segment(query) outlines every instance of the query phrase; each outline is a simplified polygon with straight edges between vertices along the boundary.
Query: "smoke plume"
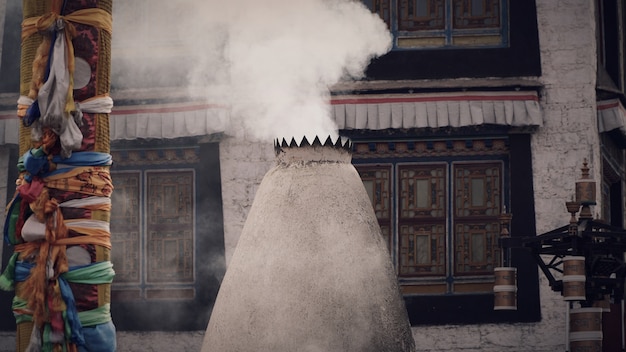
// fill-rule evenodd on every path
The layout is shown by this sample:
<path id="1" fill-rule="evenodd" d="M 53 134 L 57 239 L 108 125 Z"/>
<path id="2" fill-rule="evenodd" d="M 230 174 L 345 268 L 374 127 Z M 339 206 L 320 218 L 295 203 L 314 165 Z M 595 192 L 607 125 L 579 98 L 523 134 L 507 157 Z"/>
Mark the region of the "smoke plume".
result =
<path id="1" fill-rule="evenodd" d="M 390 49 L 391 37 L 383 21 L 357 0 L 231 0 L 227 1 L 207 0 L 187 0 L 172 2 L 159 0 L 145 2 L 145 16 L 150 22 L 149 28 L 132 28 L 126 32 L 123 13 L 121 22 L 116 19 L 114 30 L 114 44 L 117 37 L 145 35 L 148 39 L 136 38 L 143 45 L 151 45 L 157 54 L 141 67 L 127 70 L 123 79 L 131 80 L 134 73 L 151 76 L 156 75 L 165 82 L 178 82 L 183 78 L 189 94 L 202 96 L 211 102 L 229 106 L 231 118 L 228 134 L 262 140 L 281 138 L 337 135 L 337 129 L 330 116 L 329 87 L 341 80 L 361 78 L 365 68 L 372 58 L 382 55 Z M 125 45 L 124 52 L 133 52 L 134 45 Z M 147 72 L 146 65 L 156 66 L 153 72 Z M 169 45 L 173 50 L 155 49 Z"/>

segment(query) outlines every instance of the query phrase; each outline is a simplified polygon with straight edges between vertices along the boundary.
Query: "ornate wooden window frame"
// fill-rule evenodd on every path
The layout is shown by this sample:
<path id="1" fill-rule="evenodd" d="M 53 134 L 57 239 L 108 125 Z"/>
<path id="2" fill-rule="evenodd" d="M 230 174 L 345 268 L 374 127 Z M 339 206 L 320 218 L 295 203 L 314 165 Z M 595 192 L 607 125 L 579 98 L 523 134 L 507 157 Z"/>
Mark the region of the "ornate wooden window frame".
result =
<path id="1" fill-rule="evenodd" d="M 139 249 L 144 251 L 145 256 L 140 262 L 140 282 L 112 282 L 112 316 L 118 330 L 145 330 L 180 331 L 205 329 L 225 269 L 223 223 L 219 161 L 219 147 L 217 143 L 200 143 L 194 138 L 182 138 L 168 141 L 156 140 L 121 141 L 111 144 L 114 163 L 111 171 L 115 187 L 116 175 L 137 175 L 140 213 L 143 220 L 139 221 Z M 192 207 L 185 212 L 190 218 L 184 221 L 193 234 L 181 236 L 169 236 L 170 244 L 181 247 L 181 253 L 170 253 L 166 259 L 178 261 L 183 254 L 188 260 L 183 265 L 189 270 L 186 280 L 150 280 L 145 272 L 150 264 L 150 247 L 148 241 L 150 227 L 144 219 L 148 210 L 147 199 L 150 195 L 146 188 L 150 175 L 173 173 L 178 174 L 182 173 L 193 178 L 189 191 L 191 199 L 181 199 L 178 206 Z M 176 224 L 164 224 L 162 228 L 177 231 Z M 176 222 L 178 217 L 173 212 L 167 221 Z M 114 266 L 116 248 L 115 243 L 112 250 Z M 171 195 L 178 198 L 178 191 Z M 154 223 L 153 230 L 160 226 Z"/>
<path id="2" fill-rule="evenodd" d="M 364 4 L 373 12 L 378 14 L 387 24 L 394 37 L 393 50 L 445 48 L 497 48 L 509 46 L 508 29 L 508 0 L 498 0 L 480 1 L 481 5 L 485 6 L 483 15 L 471 14 L 474 2 L 466 0 L 427 0 L 419 2 L 412 0 L 363 0 Z M 489 11 L 496 12 L 489 15 Z"/>
<path id="3" fill-rule="evenodd" d="M 511 236 L 522 236 L 535 235 L 534 202 L 532 178 L 532 163 L 529 134 L 515 134 L 481 137 L 447 137 L 443 139 L 417 139 L 407 140 L 407 134 L 403 133 L 401 137 L 387 136 L 383 139 L 373 138 L 372 134 L 362 134 L 356 133 L 349 133 L 354 143 L 353 163 L 357 166 L 361 163 L 370 164 L 389 164 L 389 158 L 399 159 L 397 154 L 415 158 L 419 155 L 429 157 L 433 160 L 439 160 L 453 153 L 470 160 L 470 154 L 482 149 L 483 160 L 494 159 L 489 153 L 502 154 L 501 148 L 506 149 L 510 184 L 516 184 L 510 188 L 510 207 L 507 211 L 514 214 L 511 224 Z M 538 276 L 535 264 L 529 253 L 522 250 L 515 250 L 512 254 L 512 264 L 518 268 L 518 311 L 493 311 L 493 293 L 486 292 L 468 292 L 453 294 L 442 290 L 435 285 L 431 285 L 432 290 L 423 290 L 419 292 L 404 291 L 404 297 L 411 324 L 419 325 L 472 323 L 523 322 L 535 322 L 540 320 L 540 310 Z M 398 240 L 393 235 L 392 242 Z M 445 281 L 439 284 L 448 285 Z"/>

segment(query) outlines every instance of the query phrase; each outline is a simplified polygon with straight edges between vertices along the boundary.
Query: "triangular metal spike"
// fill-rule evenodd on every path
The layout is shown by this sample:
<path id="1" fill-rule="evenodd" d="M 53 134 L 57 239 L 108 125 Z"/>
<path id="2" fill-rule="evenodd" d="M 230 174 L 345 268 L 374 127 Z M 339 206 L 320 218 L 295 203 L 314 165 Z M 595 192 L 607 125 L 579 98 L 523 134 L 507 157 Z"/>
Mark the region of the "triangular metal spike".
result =
<path id="1" fill-rule="evenodd" d="M 324 144 L 324 146 L 329 147 L 329 146 L 333 146 L 333 142 L 331 136 L 328 136 Z"/>
<path id="2" fill-rule="evenodd" d="M 311 146 L 311 145 L 307 139 L 306 136 L 304 136 L 301 143 L 300 142 L 300 147 L 307 146 Z"/>
<path id="3" fill-rule="evenodd" d="M 298 145 L 295 139 L 295 137 L 292 137 L 291 141 L 289 145 L 289 147 L 297 147 Z"/>
<path id="4" fill-rule="evenodd" d="M 349 138 L 345 137 L 340 137 L 340 139 L 342 142 L 342 147 L 345 149 L 351 149 L 351 140 Z"/>
<path id="5" fill-rule="evenodd" d="M 314 146 L 321 146 L 322 144 L 318 136 L 315 136 L 315 137 L 312 144 Z"/>

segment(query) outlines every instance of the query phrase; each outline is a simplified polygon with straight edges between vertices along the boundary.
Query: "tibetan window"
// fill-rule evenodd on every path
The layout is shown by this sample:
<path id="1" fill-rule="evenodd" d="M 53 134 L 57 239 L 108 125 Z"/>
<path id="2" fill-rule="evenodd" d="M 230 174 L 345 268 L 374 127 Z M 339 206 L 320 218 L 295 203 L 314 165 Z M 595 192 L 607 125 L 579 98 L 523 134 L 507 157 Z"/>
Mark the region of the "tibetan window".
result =
<path id="1" fill-rule="evenodd" d="M 112 244 L 115 249 L 112 256 L 116 267 L 116 297 L 123 299 L 149 299 L 156 298 L 189 299 L 195 296 L 195 273 L 193 243 L 195 242 L 195 205 L 194 188 L 195 174 L 194 170 L 179 169 L 181 170 L 152 170 L 115 173 L 117 193 L 113 196 L 113 207 L 111 220 L 113 236 Z"/>
<path id="2" fill-rule="evenodd" d="M 191 330 L 204 329 L 224 270 L 223 255 L 223 233 L 218 149 L 216 144 L 193 145 L 190 141 L 183 144 L 158 148 L 150 147 L 141 142 L 128 142 L 112 152 L 114 163 L 112 174 L 115 190 L 112 196 L 113 207 L 111 215 L 112 258 L 116 274 L 112 287 L 112 310 L 115 325 L 121 330 Z"/>
<path id="3" fill-rule="evenodd" d="M 402 289 L 404 293 L 433 293 L 448 294 L 464 292 L 490 292 L 493 284 L 492 269 L 499 266 L 500 254 L 498 243 L 500 228 L 498 217 L 509 199 L 503 188 L 505 183 L 507 152 L 505 140 L 489 141 L 488 145 L 483 141 L 474 141 L 476 153 L 468 153 L 466 143 L 459 144 L 465 153 L 459 151 L 459 156 L 449 155 L 430 161 L 427 156 L 412 161 L 397 159 L 385 165 L 362 163 L 356 165 L 375 207 L 378 218 L 395 262 Z M 427 154 L 427 142 L 412 145 L 414 151 L 409 151 L 409 143 L 396 143 L 394 148 L 402 148 L 417 156 L 420 148 Z M 431 143 L 433 154 L 438 150 L 447 151 L 445 140 Z M 390 190 L 394 190 L 395 203 L 390 202 Z M 481 155 L 480 150 L 490 149 L 490 155 Z M 397 227 L 392 231 L 394 223 Z"/>
<path id="4" fill-rule="evenodd" d="M 470 138 L 442 140 L 359 140 L 359 136 L 352 136 L 354 142 L 353 161 L 372 203 L 391 256 L 412 324 L 482 323 L 504 321 L 532 321 L 538 319 L 538 304 L 536 267 L 529 255 L 516 254 L 516 262 L 528 283 L 520 290 L 519 305 L 528 311 L 501 314 L 493 312 L 493 269 L 501 265 L 499 238 L 501 227 L 499 216 L 522 203 L 528 208 L 513 215 L 517 222 L 512 229 L 519 235 L 534 234 L 533 200 L 532 195 L 532 179 L 530 167 L 514 175 L 513 170 L 530 161 L 527 136 L 517 135 L 482 138 Z M 523 157 L 513 163 L 512 156 L 520 151 Z M 518 179 L 525 184 L 511 187 Z"/>
<path id="5" fill-rule="evenodd" d="M 373 12 L 378 14 L 387 24 L 394 37 L 394 48 L 401 49 L 436 48 L 449 47 L 457 48 L 498 47 L 506 47 L 508 43 L 508 23 L 507 8 L 508 0 L 363 0 L 364 4 Z"/>

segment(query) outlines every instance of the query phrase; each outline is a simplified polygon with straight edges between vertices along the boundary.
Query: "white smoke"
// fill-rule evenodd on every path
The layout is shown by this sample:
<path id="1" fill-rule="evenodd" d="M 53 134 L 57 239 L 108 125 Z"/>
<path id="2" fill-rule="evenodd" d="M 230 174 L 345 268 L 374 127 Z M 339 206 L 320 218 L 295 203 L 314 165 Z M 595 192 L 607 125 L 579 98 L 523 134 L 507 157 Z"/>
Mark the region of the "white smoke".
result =
<path id="1" fill-rule="evenodd" d="M 391 36 L 382 20 L 357 0 L 231 0 L 227 1 L 209 0 L 186 0 L 174 2 L 148 1 L 152 13 L 145 17 L 163 19 L 163 26 L 151 29 L 149 35 L 169 37 L 181 44 L 178 50 L 187 54 L 185 62 L 178 61 L 176 65 L 188 65 L 188 86 L 195 95 L 199 92 L 211 102 L 227 105 L 231 110 L 231 124 L 228 133 L 262 140 L 278 138 L 303 137 L 337 135 L 337 129 L 330 116 L 329 87 L 343 79 L 357 79 L 362 77 L 364 70 L 371 59 L 387 52 L 391 46 Z M 115 34 L 119 35 L 118 28 L 114 28 Z"/>

